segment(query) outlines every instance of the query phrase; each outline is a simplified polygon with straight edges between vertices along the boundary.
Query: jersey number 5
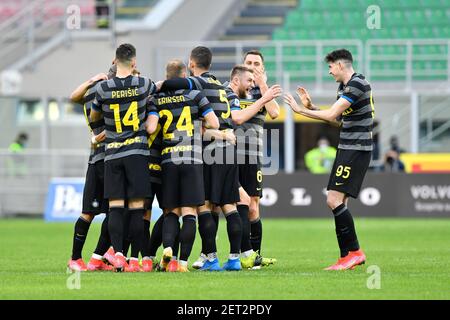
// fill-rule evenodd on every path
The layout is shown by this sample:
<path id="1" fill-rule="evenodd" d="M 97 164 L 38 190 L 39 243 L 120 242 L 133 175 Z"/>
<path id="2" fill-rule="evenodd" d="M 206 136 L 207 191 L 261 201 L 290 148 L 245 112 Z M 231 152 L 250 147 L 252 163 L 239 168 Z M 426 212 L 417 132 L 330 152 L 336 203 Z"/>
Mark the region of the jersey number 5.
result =
<path id="1" fill-rule="evenodd" d="M 229 118 L 230 114 L 231 114 L 230 105 L 226 95 L 226 91 L 224 90 L 219 90 L 220 97 L 220 101 L 226 103 L 227 107 L 227 112 L 223 112 L 222 111 L 221 116 L 224 120 L 228 118 Z"/>
<path id="2" fill-rule="evenodd" d="M 126 113 L 123 118 L 122 120 L 120 117 L 120 105 L 118 104 L 111 104 L 110 107 L 114 112 L 114 119 L 117 133 L 122 133 L 122 122 L 124 126 L 131 126 L 133 127 L 133 131 L 138 131 L 139 129 L 138 106 L 138 105 L 137 101 L 132 101 Z"/>

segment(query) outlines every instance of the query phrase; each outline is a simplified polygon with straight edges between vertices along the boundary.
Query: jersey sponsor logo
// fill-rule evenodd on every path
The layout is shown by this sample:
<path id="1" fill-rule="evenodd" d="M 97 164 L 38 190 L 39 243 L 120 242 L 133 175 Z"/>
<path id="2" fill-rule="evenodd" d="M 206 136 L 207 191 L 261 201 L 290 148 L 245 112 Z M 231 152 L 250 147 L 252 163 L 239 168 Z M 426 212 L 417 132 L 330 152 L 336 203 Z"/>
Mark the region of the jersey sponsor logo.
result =
<path id="1" fill-rule="evenodd" d="M 191 146 L 175 146 L 173 147 L 167 147 L 162 150 L 161 155 L 162 155 L 173 152 L 183 152 L 192 151 L 193 149 L 193 147 Z"/>
<path id="2" fill-rule="evenodd" d="M 160 165 L 159 164 L 151 163 L 149 165 L 149 170 L 157 171 L 161 171 L 162 169 Z"/>
<path id="3" fill-rule="evenodd" d="M 114 142 L 107 144 L 107 149 L 114 149 L 119 148 L 123 146 L 129 145 L 142 142 L 142 138 L 140 137 L 134 137 L 136 138 L 131 138 L 127 139 L 123 142 Z"/>
<path id="4" fill-rule="evenodd" d="M 353 112 L 354 111 L 351 107 L 347 109 L 341 114 L 345 116 Z"/>

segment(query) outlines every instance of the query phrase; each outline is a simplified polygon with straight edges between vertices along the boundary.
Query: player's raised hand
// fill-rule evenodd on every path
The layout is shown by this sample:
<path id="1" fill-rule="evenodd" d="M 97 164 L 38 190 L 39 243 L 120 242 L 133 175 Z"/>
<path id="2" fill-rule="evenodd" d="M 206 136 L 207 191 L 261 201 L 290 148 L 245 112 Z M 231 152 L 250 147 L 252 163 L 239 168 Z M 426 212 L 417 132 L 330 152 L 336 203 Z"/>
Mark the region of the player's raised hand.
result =
<path id="1" fill-rule="evenodd" d="M 262 68 L 254 68 L 253 70 L 254 80 L 255 84 L 260 87 L 265 86 L 267 82 L 267 76 L 265 72 Z"/>
<path id="2" fill-rule="evenodd" d="M 264 93 L 263 98 L 268 102 L 280 96 L 281 96 L 282 92 L 283 92 L 281 86 L 279 85 L 274 85 L 271 87 Z"/>
<path id="3" fill-rule="evenodd" d="M 165 81 L 161 80 L 155 83 L 156 87 L 156 92 L 159 92 L 160 91 L 162 86 L 164 82 Z"/>
<path id="4" fill-rule="evenodd" d="M 106 74 L 104 73 L 100 73 L 96 75 L 90 79 L 91 84 L 92 83 L 102 80 L 106 80 L 108 79 Z"/>
<path id="5" fill-rule="evenodd" d="M 314 110 L 312 103 L 311 97 L 306 89 L 302 87 L 298 87 L 296 92 L 302 103 L 305 107 L 309 109 Z"/>
<path id="6" fill-rule="evenodd" d="M 304 109 L 303 105 L 302 107 L 298 105 L 294 98 L 290 93 L 286 93 L 284 96 L 284 102 L 290 106 L 293 111 L 297 113 L 301 113 L 302 109 Z"/>

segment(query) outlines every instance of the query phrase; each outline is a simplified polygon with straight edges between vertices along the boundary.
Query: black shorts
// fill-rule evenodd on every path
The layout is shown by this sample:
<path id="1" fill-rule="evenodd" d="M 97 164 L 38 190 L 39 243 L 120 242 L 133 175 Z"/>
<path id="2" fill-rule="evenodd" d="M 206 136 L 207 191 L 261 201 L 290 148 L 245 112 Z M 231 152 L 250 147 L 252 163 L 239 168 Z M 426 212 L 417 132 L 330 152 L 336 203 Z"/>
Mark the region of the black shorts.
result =
<path id="1" fill-rule="evenodd" d="M 205 199 L 216 205 L 222 206 L 228 204 L 233 204 L 240 201 L 239 188 L 239 172 L 238 165 L 234 164 L 215 164 L 207 165 L 205 164 L 203 168 L 203 172 L 205 191 Z"/>
<path id="2" fill-rule="evenodd" d="M 149 178 L 148 161 L 148 157 L 141 155 L 131 155 L 122 158 L 105 161 L 105 198 L 110 199 L 131 199 L 146 198 L 150 196 L 151 192 L 151 186 Z"/>
<path id="3" fill-rule="evenodd" d="M 179 164 L 167 163 L 162 165 L 162 202 L 159 204 L 164 208 L 170 209 L 182 207 L 194 207 L 203 205 L 205 201 L 203 177 L 203 164 Z"/>
<path id="4" fill-rule="evenodd" d="M 108 201 L 104 197 L 104 161 L 98 161 L 94 164 L 89 164 L 88 166 L 83 193 L 82 209 L 82 213 L 88 214 L 97 215 L 101 213 L 108 213 L 109 207 Z"/>
<path id="5" fill-rule="evenodd" d="M 262 183 L 263 177 L 261 168 L 261 164 L 239 164 L 239 181 L 241 186 L 242 186 L 249 196 L 255 196 L 262 197 Z"/>
<path id="6" fill-rule="evenodd" d="M 155 198 L 156 197 L 158 201 L 160 208 L 162 208 L 161 201 L 162 203 L 162 188 L 161 183 L 157 183 L 151 182 L 151 192 L 149 197 L 147 198 L 146 199 L 146 208 L 147 210 L 151 210 L 152 209 L 152 205 Z"/>
<path id="7" fill-rule="evenodd" d="M 329 180 L 327 190 L 336 190 L 354 198 L 358 197 L 363 181 L 371 160 L 371 151 L 366 151 L 348 150 L 338 149 Z"/>

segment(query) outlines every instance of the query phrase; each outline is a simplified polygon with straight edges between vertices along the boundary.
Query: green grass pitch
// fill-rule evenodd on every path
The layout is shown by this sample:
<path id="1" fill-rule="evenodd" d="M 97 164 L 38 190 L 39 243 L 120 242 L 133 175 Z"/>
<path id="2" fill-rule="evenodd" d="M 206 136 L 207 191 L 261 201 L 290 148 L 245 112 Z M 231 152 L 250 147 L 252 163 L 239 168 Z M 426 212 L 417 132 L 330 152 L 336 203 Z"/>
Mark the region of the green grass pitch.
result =
<path id="1" fill-rule="evenodd" d="M 450 299 L 450 219 L 355 219 L 360 242 L 368 257 L 367 264 L 352 271 L 336 272 L 321 271 L 335 261 L 338 255 L 334 231 L 333 218 L 329 219 L 264 219 L 263 254 L 278 259 L 278 264 L 259 270 L 248 270 L 240 272 L 205 273 L 193 271 L 187 274 L 151 273 L 136 274 L 103 272 L 99 273 L 82 273 L 80 277 L 80 290 L 68 290 L 66 283 L 69 276 L 66 272 L 66 264 L 70 255 L 73 223 L 46 223 L 39 220 L 9 219 L 0 220 L 0 299 L 213 299 L 434 299 Z M 225 225 L 225 220 L 221 217 L 218 245 L 221 263 L 226 259 L 228 248 Z M 100 224 L 92 224 L 84 252 L 84 258 L 87 263 L 96 243 Z M 367 268 L 372 265 L 379 266 L 381 289 L 368 289 L 367 282 L 372 283 Z M 199 252 L 199 234 L 190 259 L 190 264 L 196 259 Z"/>

